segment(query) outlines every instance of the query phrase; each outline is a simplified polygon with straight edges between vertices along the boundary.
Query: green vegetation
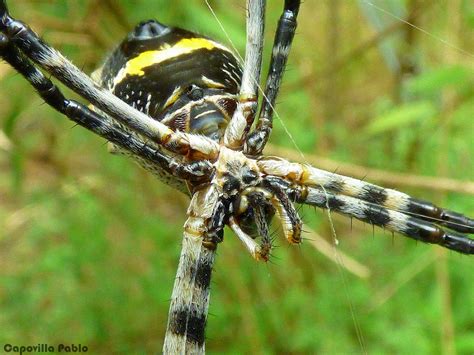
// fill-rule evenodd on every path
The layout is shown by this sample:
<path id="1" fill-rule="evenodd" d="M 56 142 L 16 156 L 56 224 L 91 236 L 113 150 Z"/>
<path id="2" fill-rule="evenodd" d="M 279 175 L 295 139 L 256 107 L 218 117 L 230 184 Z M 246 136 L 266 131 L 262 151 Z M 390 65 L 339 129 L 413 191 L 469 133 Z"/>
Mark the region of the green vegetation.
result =
<path id="1" fill-rule="evenodd" d="M 25 81 L 4 64 L 0 65 L 0 344 L 79 343 L 87 345 L 91 353 L 150 353 L 161 348 L 170 297 L 178 259 L 187 199 L 159 182 L 126 158 L 108 154 L 103 140 L 69 122 L 42 103 Z M 321 167 L 333 162 L 342 173 L 349 162 L 357 175 L 474 216 L 474 140 L 474 6 L 468 1 L 377 1 L 378 5 L 426 30 L 430 36 L 390 17 L 362 1 L 305 1 L 295 44 L 277 111 L 297 145 L 306 155 L 317 154 Z M 369 278 L 359 278 L 315 250 L 308 240 L 300 247 L 290 247 L 280 236 L 269 264 L 255 263 L 230 232 L 220 246 L 213 276 L 207 347 L 209 353 L 344 353 L 399 354 L 474 353 L 474 259 L 422 244 L 332 214 L 340 251 L 363 263 L 370 271 Z M 202 0 L 152 1 L 50 1 L 11 1 L 11 13 L 25 21 L 87 72 L 91 72 L 115 44 L 140 20 L 155 17 L 163 22 L 189 28 L 226 41 L 224 34 Z M 244 1 L 211 1 L 217 15 L 241 53 L 245 45 Z M 333 238 L 327 213 L 303 208 L 304 221 L 330 242 Z M 282 1 L 270 1 L 267 19 L 266 61 Z M 292 150 L 295 157 L 300 156 L 277 118 L 272 145 Z M 412 174 L 409 178 L 392 177 L 395 173 Z M 377 30 L 379 24 L 390 30 Z"/>

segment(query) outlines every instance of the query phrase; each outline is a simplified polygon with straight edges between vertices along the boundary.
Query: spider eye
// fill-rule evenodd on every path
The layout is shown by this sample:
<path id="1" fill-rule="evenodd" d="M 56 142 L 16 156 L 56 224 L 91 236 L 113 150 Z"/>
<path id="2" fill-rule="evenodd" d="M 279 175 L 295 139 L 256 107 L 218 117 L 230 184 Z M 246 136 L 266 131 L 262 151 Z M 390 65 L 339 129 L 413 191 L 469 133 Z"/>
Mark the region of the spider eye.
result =
<path id="1" fill-rule="evenodd" d="M 204 94 L 203 89 L 195 85 L 190 85 L 192 86 L 189 86 L 187 91 L 187 95 L 190 100 L 196 101 L 201 100 L 204 96 Z"/>

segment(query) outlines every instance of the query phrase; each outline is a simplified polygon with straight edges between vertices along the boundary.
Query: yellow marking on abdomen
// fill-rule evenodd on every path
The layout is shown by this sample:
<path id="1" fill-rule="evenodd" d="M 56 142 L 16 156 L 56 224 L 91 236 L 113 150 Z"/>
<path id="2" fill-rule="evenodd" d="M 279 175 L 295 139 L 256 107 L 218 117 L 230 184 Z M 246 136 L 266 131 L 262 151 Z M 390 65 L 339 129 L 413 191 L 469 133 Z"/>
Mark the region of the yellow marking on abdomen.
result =
<path id="1" fill-rule="evenodd" d="M 184 38 L 172 45 L 167 44 L 156 50 L 146 51 L 131 59 L 125 65 L 118 73 L 114 80 L 114 86 L 122 81 L 126 75 L 132 75 L 141 76 L 145 74 L 144 69 L 148 67 L 165 61 L 201 49 L 206 49 L 210 50 L 216 48 L 229 52 L 231 51 L 224 46 L 211 40 L 204 38 Z"/>

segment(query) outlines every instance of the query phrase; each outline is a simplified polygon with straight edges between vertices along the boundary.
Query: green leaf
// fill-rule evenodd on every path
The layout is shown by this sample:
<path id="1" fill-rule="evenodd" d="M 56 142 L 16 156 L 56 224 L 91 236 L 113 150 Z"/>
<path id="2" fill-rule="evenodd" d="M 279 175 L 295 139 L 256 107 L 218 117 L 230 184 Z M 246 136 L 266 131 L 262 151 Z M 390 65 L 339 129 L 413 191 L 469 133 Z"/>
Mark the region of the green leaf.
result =
<path id="1" fill-rule="evenodd" d="M 407 85 L 407 90 L 414 94 L 433 94 L 448 86 L 457 87 L 455 86 L 462 87 L 470 80 L 474 79 L 473 73 L 468 68 L 461 66 L 446 66 L 427 71 L 413 78 Z"/>
<path id="2" fill-rule="evenodd" d="M 379 116 L 370 124 L 366 127 L 366 134 L 372 135 L 407 127 L 413 124 L 430 118 L 436 114 L 436 110 L 432 103 L 425 101 L 419 101 L 399 106 Z"/>
<path id="3" fill-rule="evenodd" d="M 468 127 L 474 127 L 473 116 L 474 118 L 474 100 L 473 99 L 466 101 L 454 109 L 451 114 L 453 124 L 463 127 L 468 124 L 467 128 Z"/>

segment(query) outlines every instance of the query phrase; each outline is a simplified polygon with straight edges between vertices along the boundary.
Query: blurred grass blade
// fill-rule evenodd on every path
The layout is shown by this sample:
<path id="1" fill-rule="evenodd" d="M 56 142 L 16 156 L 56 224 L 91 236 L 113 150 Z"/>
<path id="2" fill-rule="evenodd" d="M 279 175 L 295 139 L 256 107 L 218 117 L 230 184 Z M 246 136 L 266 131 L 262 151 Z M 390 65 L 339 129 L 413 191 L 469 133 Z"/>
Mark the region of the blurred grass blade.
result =
<path id="1" fill-rule="evenodd" d="M 304 228 L 308 233 L 307 239 L 311 246 L 312 246 L 319 252 L 335 263 L 340 263 L 342 267 L 346 269 L 349 272 L 361 278 L 366 278 L 370 277 L 371 272 L 369 268 L 341 251 L 342 250 L 337 249 L 335 250 L 333 245 L 332 245 L 307 225 L 306 224 Z"/>
<path id="2" fill-rule="evenodd" d="M 437 93 L 442 89 L 448 86 L 455 88 L 463 87 L 470 84 L 472 88 L 474 77 L 474 72 L 466 67 L 458 65 L 452 66 L 442 66 L 422 73 L 410 80 L 407 85 L 407 89 L 410 93 L 415 94 L 432 95 Z"/>
<path id="3" fill-rule="evenodd" d="M 394 108 L 386 113 L 379 116 L 371 123 L 367 127 L 365 131 L 366 135 L 373 135 L 387 132 L 403 128 L 405 129 L 409 126 L 415 123 L 427 120 L 436 115 L 437 111 L 433 104 L 427 101 L 418 101 L 398 106 Z"/>

